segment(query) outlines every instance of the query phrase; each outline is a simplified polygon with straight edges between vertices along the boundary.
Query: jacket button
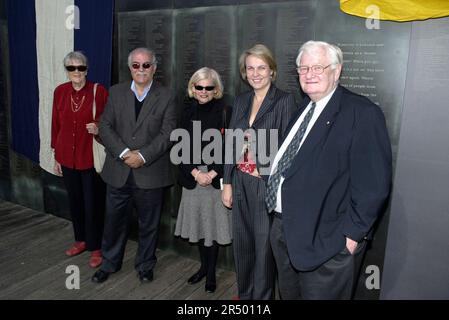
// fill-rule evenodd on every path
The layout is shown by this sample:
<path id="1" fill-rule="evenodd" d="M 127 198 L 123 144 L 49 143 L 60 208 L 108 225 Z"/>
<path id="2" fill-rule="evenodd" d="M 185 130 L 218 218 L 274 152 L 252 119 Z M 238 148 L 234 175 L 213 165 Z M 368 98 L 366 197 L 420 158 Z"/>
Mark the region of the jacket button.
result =
<path id="1" fill-rule="evenodd" d="M 132 139 L 135 140 L 137 138 L 133 136 Z"/>

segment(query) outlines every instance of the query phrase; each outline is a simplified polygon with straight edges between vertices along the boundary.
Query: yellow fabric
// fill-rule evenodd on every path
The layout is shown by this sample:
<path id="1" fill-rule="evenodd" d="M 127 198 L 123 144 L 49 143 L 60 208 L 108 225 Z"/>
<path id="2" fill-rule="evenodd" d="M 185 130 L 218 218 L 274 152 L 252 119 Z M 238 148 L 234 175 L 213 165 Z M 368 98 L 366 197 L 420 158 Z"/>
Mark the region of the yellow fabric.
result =
<path id="1" fill-rule="evenodd" d="M 383 20 L 402 21 L 423 20 L 433 18 L 437 18 L 449 16 L 449 0 L 340 0 L 340 7 L 343 12 L 360 17 Z M 377 6 L 379 9 L 378 16 L 375 16 L 376 12 L 372 6 Z"/>

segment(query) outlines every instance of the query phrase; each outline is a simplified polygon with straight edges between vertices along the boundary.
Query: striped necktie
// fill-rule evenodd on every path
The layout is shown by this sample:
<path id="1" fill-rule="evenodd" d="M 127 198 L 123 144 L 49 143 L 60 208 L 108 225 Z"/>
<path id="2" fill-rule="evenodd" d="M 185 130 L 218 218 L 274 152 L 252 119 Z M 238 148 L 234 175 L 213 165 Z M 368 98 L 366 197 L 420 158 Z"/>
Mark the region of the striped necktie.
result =
<path id="1" fill-rule="evenodd" d="M 299 150 L 300 144 L 303 138 L 311 118 L 312 118 L 316 105 L 314 101 L 299 127 L 298 130 L 283 154 L 280 159 L 274 171 L 270 176 L 267 184 L 267 188 L 265 200 L 267 206 L 268 212 L 272 211 L 276 208 L 277 200 L 277 189 L 278 191 L 281 176 L 284 176 L 287 171 L 290 167 L 293 160 Z"/>

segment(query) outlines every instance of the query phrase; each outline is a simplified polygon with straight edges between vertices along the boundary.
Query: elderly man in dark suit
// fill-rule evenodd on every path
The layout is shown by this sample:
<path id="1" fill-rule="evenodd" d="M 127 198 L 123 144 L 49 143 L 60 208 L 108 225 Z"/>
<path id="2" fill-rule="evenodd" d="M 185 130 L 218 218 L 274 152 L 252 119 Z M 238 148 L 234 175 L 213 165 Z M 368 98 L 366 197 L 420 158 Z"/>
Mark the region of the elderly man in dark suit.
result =
<path id="1" fill-rule="evenodd" d="M 366 98 L 351 92 L 338 85 L 342 68 L 343 56 L 339 48 L 324 42 L 308 41 L 301 47 L 296 61 L 301 88 L 307 96 L 300 109 L 290 122 L 285 138 L 273 162 L 267 188 L 266 202 L 269 211 L 273 211 L 275 217 L 270 234 L 270 239 L 278 270 L 280 291 L 282 299 L 350 299 L 366 245 L 374 223 L 383 210 L 390 191 L 392 166 L 391 147 L 383 114 L 380 108 Z"/>
<path id="2" fill-rule="evenodd" d="M 154 51 L 146 48 L 137 48 L 128 55 L 128 64 L 133 81 L 119 84 L 111 87 L 108 102 L 100 121 L 99 132 L 107 152 L 107 156 L 101 176 L 107 184 L 107 192 L 105 226 L 102 245 L 103 261 L 100 269 L 92 276 L 92 281 L 99 283 L 104 282 L 110 274 L 117 271 L 121 268 L 127 237 L 129 214 L 127 209 L 132 199 L 137 210 L 139 225 L 139 238 L 138 249 L 135 260 L 135 268 L 141 281 L 148 282 L 153 280 L 153 269 L 156 263 L 155 251 L 163 197 L 163 188 L 173 183 L 169 165 L 170 133 L 177 125 L 177 113 L 172 95 L 167 88 L 161 86 L 153 80 L 157 65 Z"/>

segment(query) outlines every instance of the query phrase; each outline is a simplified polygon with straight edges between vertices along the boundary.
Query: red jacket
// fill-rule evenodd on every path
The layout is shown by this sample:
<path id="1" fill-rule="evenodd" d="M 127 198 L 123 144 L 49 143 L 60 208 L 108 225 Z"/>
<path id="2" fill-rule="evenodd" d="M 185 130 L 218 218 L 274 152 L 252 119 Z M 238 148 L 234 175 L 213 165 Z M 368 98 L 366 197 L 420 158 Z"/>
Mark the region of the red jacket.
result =
<path id="1" fill-rule="evenodd" d="M 96 118 L 94 121 L 92 112 L 93 104 L 93 91 L 94 83 L 87 81 L 85 86 L 79 91 L 74 90 L 71 81 L 60 85 L 54 90 L 52 119 L 51 146 L 54 150 L 55 154 L 55 159 L 63 166 L 73 169 L 83 170 L 93 168 L 93 163 L 92 142 L 93 136 L 86 131 L 86 123 L 98 122 L 100 117 L 104 110 L 108 95 L 107 91 L 100 83 L 97 87 L 96 96 Z M 72 99 L 78 104 L 79 111 L 72 102 Z"/>

